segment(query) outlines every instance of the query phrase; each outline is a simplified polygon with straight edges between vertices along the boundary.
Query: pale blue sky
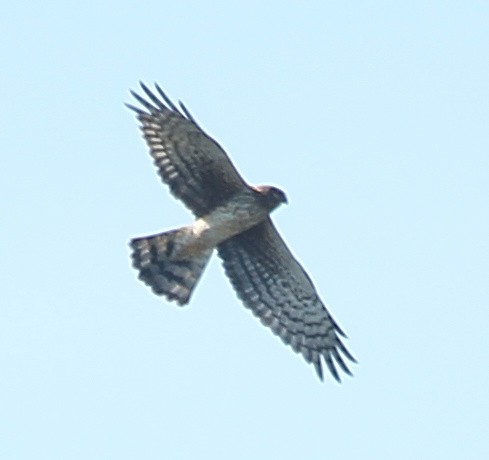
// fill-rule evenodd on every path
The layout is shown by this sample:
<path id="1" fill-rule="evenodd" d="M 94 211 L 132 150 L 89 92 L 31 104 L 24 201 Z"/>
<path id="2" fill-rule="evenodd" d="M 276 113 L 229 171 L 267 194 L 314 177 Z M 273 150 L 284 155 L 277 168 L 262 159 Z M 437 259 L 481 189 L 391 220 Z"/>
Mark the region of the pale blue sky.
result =
<path id="1" fill-rule="evenodd" d="M 6 2 L 0 7 L 1 179 L 0 185 L 2 298 L 0 312 L 0 459 L 8 459 L 397 459 L 489 459 L 489 90 L 489 3 L 480 1 L 423 1 L 221 2 L 60 2 Z M 187 308 L 179 308 L 151 294 L 130 267 L 128 239 L 191 222 L 191 216 L 159 181 L 132 115 L 123 105 L 140 80 L 159 83 L 175 100 L 182 99 L 203 127 L 223 145 L 249 183 L 272 183 L 286 190 L 290 202 L 275 213 L 274 220 L 350 339 L 346 343 L 360 362 L 340 386 L 330 378 L 321 384 L 311 367 L 274 337 L 239 303 L 215 257 Z"/>

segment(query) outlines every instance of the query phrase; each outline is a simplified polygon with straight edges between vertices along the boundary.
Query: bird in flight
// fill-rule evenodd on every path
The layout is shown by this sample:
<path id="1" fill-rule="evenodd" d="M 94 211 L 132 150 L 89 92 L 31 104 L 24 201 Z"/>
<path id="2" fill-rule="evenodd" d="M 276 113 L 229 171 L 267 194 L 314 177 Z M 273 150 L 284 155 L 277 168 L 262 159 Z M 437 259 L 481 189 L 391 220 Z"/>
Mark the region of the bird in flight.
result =
<path id="1" fill-rule="evenodd" d="M 326 308 L 306 272 L 293 256 L 272 222 L 269 214 L 287 200 L 284 191 L 272 186 L 250 186 L 242 178 L 221 146 L 205 133 L 182 103 L 177 108 L 157 84 L 154 92 L 141 82 L 145 98 L 132 91 L 130 92 L 142 107 L 125 104 L 136 113 L 143 134 L 162 181 L 168 185 L 173 195 L 181 200 L 197 218 L 191 225 L 149 236 L 131 239 L 133 267 L 139 271 L 139 279 L 149 286 L 155 294 L 164 296 L 182 306 L 188 303 L 194 289 L 215 249 L 222 260 L 225 271 L 238 296 L 246 307 L 298 354 L 314 366 L 319 378 L 323 379 L 322 360 L 336 380 L 341 381 L 337 368 L 351 375 L 342 355 L 351 361 L 356 362 L 341 340 L 345 335 Z"/>

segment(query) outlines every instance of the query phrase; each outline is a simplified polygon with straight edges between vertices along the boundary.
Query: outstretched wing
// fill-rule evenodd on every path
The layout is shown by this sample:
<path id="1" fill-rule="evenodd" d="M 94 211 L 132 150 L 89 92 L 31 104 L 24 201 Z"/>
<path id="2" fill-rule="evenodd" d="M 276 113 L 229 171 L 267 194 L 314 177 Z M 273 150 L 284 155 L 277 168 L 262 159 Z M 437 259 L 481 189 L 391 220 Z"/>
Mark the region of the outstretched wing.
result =
<path id="1" fill-rule="evenodd" d="M 322 303 L 310 279 L 302 267 L 295 259 L 273 225 L 272 220 L 268 219 L 260 224 L 220 244 L 218 248 L 226 273 L 240 298 L 244 303 L 258 318 L 295 351 L 302 354 L 306 361 L 313 364 L 319 377 L 323 379 L 321 357 L 336 380 L 340 380 L 335 363 L 346 373 L 352 375 L 339 352 L 355 363 L 355 360 L 340 340 L 339 335 L 345 336 Z"/>
<path id="2" fill-rule="evenodd" d="M 141 83 L 142 88 L 148 99 L 143 98 L 134 92 L 132 94 L 145 110 L 127 104 L 127 106 L 136 112 L 145 139 L 163 182 L 168 184 L 173 194 L 180 199 L 198 216 L 204 215 L 225 202 L 233 195 L 243 190 L 247 185 L 232 164 L 224 150 L 199 127 L 184 105 L 180 102 L 180 111 L 156 84 L 157 96 Z"/>

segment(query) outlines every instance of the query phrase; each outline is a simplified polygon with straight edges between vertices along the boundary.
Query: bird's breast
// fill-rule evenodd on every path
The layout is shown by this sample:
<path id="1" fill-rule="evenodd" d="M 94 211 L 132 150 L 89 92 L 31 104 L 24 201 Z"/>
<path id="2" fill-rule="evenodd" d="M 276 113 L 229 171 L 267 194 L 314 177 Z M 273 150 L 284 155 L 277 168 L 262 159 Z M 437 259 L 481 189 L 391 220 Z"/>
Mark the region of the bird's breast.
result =
<path id="1" fill-rule="evenodd" d="M 268 211 L 257 203 L 252 197 L 244 196 L 231 200 L 226 204 L 217 208 L 207 215 L 197 219 L 191 227 L 193 235 L 206 247 L 215 247 L 220 243 L 256 225 L 268 217 Z"/>

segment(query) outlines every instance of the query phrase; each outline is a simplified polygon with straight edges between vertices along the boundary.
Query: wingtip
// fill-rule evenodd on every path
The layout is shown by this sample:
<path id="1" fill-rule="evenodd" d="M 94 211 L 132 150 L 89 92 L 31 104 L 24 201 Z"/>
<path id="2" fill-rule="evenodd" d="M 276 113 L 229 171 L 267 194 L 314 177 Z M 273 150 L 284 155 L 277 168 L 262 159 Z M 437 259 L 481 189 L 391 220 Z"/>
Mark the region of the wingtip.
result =
<path id="1" fill-rule="evenodd" d="M 154 84 L 154 85 L 159 94 L 165 94 L 166 97 L 166 93 L 164 91 L 156 81 Z"/>
<path id="2" fill-rule="evenodd" d="M 168 106 L 170 109 L 178 114 L 180 114 L 179 110 L 160 86 L 156 83 L 155 82 L 155 87 L 157 91 L 163 100 Z"/>
<path id="3" fill-rule="evenodd" d="M 144 113 L 144 111 L 140 109 L 129 103 L 124 103 L 125 106 L 131 110 L 137 113 L 138 115 Z"/>
<path id="4" fill-rule="evenodd" d="M 343 354 L 348 360 L 354 363 L 358 363 L 358 361 L 356 359 L 350 352 L 339 338 L 337 336 L 336 345 L 336 346 Z"/>
<path id="5" fill-rule="evenodd" d="M 348 338 L 347 334 L 346 334 L 336 322 L 334 322 L 334 328 L 338 334 L 339 334 L 344 338 Z"/>
<path id="6" fill-rule="evenodd" d="M 147 85 L 142 81 L 140 79 L 139 84 L 141 88 L 147 96 L 151 97 L 152 96 L 154 97 L 151 91 Z"/>
<path id="7" fill-rule="evenodd" d="M 149 114 L 155 114 L 162 111 L 165 112 L 169 110 L 185 118 L 185 117 L 194 123 L 198 127 L 199 127 L 187 108 L 179 101 L 180 108 L 175 105 L 160 86 L 155 81 L 154 85 L 157 95 L 152 91 L 147 84 L 140 80 L 139 85 L 148 99 L 147 100 L 133 90 L 129 90 L 131 96 L 149 112 Z M 135 111 L 139 114 L 146 113 L 145 111 L 137 108 L 130 104 L 126 104 L 130 109 Z"/>
<path id="8" fill-rule="evenodd" d="M 332 358 L 330 352 L 326 351 L 323 355 L 324 360 L 331 374 L 338 383 L 341 383 L 341 379 L 339 375 L 338 371 L 335 366 Z"/>
<path id="9" fill-rule="evenodd" d="M 325 381 L 324 380 L 322 367 L 319 354 L 315 356 L 312 362 L 313 365 L 315 369 L 317 375 L 321 382 Z"/>

